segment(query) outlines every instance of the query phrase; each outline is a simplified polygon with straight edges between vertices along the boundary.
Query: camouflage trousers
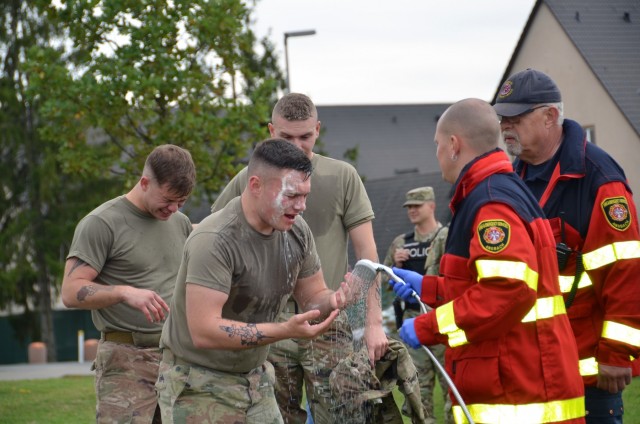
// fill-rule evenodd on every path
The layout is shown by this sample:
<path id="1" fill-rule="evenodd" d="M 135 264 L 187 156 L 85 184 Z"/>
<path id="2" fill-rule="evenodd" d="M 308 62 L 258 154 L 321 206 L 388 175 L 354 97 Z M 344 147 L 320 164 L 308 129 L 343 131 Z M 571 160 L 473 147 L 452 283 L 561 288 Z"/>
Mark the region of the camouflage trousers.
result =
<path id="1" fill-rule="evenodd" d="M 273 365 L 275 372 L 275 394 L 277 402 L 285 424 L 304 424 L 307 420 L 307 411 L 301 407 L 303 393 L 303 384 L 305 380 L 305 375 L 311 375 L 313 371 L 311 364 L 307 363 L 303 364 L 302 351 L 297 340 L 290 339 L 286 339 L 277 342 L 271 345 L 268 357 L 269 362 Z M 308 385 L 312 384 L 308 378 L 305 383 Z"/>
<path id="2" fill-rule="evenodd" d="M 306 423 L 306 412 L 301 406 L 303 381 L 313 418 L 316 424 L 335 423 L 340 421 L 337 412 L 338 400 L 332 390 L 329 379 L 332 371 L 342 359 L 350 355 L 353 351 L 353 339 L 345 312 L 341 313 L 325 333 L 313 340 L 294 339 L 284 340 L 271 345 L 268 359 L 274 366 L 276 377 L 276 398 L 286 424 Z M 283 312 L 279 319 L 286 320 L 291 316 L 292 312 Z"/>
<path id="3" fill-rule="evenodd" d="M 96 406 L 96 423 L 154 423 L 159 422 L 159 414 L 156 416 L 157 398 L 154 386 L 157 379 L 160 359 L 160 349 L 153 347 L 139 347 L 100 340 L 97 350 L 96 358 L 93 366 L 96 372 L 95 376 Z"/>
<path id="4" fill-rule="evenodd" d="M 230 373 L 188 364 L 177 359 L 170 350 L 165 348 L 156 385 L 163 424 L 192 424 L 205 423 L 228 424 L 278 424 L 283 423 L 274 395 L 274 368 L 267 362 L 247 373 Z"/>
<path id="5" fill-rule="evenodd" d="M 426 424 L 436 424 L 434 412 L 434 391 L 436 378 L 442 390 L 444 423 L 447 424 L 454 424 L 453 416 L 451 411 L 452 405 L 448 390 L 448 385 L 446 381 L 442 376 L 427 353 L 423 348 L 416 349 L 406 346 L 418 372 L 418 376 L 422 402 L 426 412 Z M 436 345 L 428 347 L 442 366 L 445 364 L 444 359 L 445 345 Z M 420 312 L 408 309 L 404 313 L 404 319 L 413 318 L 419 316 Z M 395 331 L 393 337 L 400 340 L 397 330 Z"/>

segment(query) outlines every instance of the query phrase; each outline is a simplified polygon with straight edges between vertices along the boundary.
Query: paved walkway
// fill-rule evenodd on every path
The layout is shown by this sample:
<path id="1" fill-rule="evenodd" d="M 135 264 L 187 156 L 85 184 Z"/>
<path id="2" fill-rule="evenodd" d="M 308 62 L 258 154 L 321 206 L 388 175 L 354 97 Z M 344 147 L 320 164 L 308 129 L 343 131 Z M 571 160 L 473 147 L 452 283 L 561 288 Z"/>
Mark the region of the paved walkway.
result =
<path id="1" fill-rule="evenodd" d="M 65 376 L 90 375 L 94 375 L 94 372 L 90 370 L 92 363 L 90 362 L 81 363 L 77 362 L 59 362 L 57 363 L 35 364 L 22 364 L 0 365 L 0 380 L 15 380 L 38 379 L 57 378 Z"/>

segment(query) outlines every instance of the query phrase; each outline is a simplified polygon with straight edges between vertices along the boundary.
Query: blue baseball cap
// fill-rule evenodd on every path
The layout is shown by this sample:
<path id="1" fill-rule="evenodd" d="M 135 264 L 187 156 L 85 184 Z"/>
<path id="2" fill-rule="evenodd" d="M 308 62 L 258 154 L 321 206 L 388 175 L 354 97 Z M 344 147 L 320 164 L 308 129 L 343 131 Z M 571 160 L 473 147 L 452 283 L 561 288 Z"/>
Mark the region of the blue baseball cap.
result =
<path id="1" fill-rule="evenodd" d="M 535 105 L 547 103 L 556 103 L 562 101 L 560 90 L 552 79 L 544 73 L 530 68 L 512 75 L 503 83 L 495 100 L 494 109 L 498 115 L 502 116 L 511 117 L 519 115 L 529 110 Z"/>

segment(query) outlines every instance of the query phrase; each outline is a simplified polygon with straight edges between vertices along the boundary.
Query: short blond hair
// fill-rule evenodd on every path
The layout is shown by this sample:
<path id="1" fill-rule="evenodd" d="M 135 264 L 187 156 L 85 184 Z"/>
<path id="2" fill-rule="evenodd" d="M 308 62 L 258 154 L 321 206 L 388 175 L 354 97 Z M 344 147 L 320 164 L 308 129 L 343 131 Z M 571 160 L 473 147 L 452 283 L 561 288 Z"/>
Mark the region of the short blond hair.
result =
<path id="1" fill-rule="evenodd" d="M 317 111 L 316 107 L 310 98 L 304 94 L 296 93 L 289 93 L 282 97 L 276 104 L 272 113 L 272 123 L 276 117 L 281 117 L 288 121 L 303 121 L 312 118 L 317 118 Z"/>

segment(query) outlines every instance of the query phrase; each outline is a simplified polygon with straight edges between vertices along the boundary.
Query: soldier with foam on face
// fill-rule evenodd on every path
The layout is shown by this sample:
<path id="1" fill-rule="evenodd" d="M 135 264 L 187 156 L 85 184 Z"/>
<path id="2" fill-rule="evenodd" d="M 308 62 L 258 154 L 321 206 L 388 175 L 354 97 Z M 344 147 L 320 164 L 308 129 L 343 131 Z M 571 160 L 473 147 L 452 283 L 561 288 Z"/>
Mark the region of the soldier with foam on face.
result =
<path id="1" fill-rule="evenodd" d="M 438 275 L 440 259 L 443 254 L 448 231 L 448 227 L 442 225 L 435 217 L 436 204 L 434 191 L 432 187 L 426 186 L 412 189 L 406 193 L 406 200 L 403 205 L 407 210 L 407 214 L 410 221 L 415 226 L 412 231 L 398 235 L 391 244 L 387 253 L 384 264 L 410 270 L 427 275 Z M 418 371 L 422 402 L 425 409 L 427 423 L 435 423 L 433 395 L 436 379 L 436 368 L 424 350 L 408 349 Z M 392 336 L 399 339 L 397 331 L 402 325 L 403 318 L 415 318 L 420 312 L 418 305 L 404 302 L 397 296 L 393 303 L 395 318 L 395 328 L 390 332 Z M 451 404 L 448 394 L 448 387 L 445 379 L 439 378 L 444 400 L 444 415 L 446 424 L 452 423 Z M 429 348 L 444 366 L 444 345 L 436 345 Z"/>

